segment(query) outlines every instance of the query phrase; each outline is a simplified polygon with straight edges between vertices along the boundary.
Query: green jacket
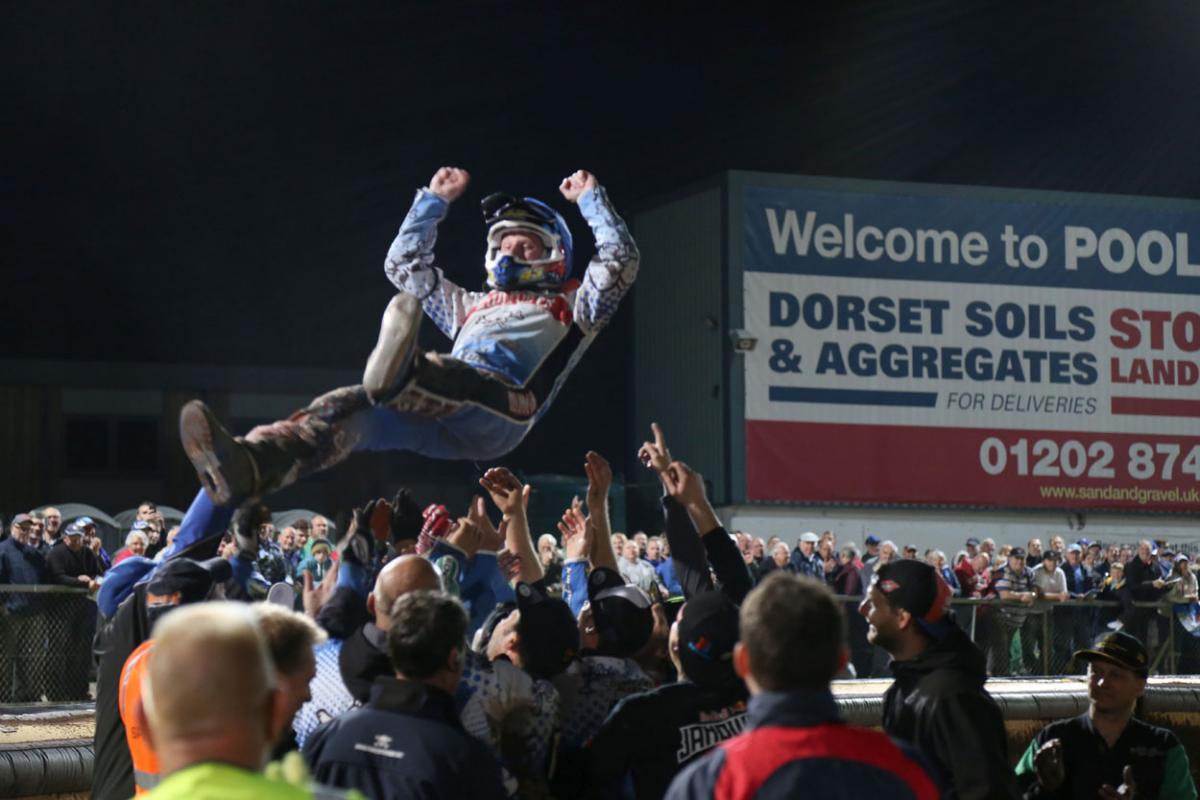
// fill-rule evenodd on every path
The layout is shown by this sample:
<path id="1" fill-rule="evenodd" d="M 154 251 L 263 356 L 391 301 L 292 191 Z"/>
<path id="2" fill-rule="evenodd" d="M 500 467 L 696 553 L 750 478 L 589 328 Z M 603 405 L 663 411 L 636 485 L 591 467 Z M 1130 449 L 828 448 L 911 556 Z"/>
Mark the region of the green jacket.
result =
<path id="1" fill-rule="evenodd" d="M 337 798 L 362 798 L 357 792 L 348 793 L 319 786 L 301 787 L 237 767 L 219 763 L 202 763 L 178 771 L 165 778 L 146 796 L 154 800 L 333 800 Z"/>

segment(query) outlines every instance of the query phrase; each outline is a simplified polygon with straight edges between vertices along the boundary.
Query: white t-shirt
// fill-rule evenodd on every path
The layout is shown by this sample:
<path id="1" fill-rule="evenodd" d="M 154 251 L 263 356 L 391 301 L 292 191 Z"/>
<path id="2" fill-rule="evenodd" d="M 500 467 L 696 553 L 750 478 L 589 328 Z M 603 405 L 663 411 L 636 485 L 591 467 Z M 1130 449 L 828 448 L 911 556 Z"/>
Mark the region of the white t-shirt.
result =
<path id="1" fill-rule="evenodd" d="M 1067 592 L 1065 573 L 1061 568 L 1056 567 L 1053 573 L 1049 573 L 1045 570 L 1044 565 L 1040 565 L 1034 571 L 1033 584 L 1045 594 L 1062 594 Z"/>

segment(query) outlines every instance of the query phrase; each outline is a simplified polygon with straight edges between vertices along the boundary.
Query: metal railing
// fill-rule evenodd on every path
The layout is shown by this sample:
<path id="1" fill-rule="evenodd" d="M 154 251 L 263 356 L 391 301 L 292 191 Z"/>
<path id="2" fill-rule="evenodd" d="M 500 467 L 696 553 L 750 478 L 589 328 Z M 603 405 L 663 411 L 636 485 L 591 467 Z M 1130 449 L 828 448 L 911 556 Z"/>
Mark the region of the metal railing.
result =
<path id="1" fill-rule="evenodd" d="M 1183 629 L 1172 606 L 1159 602 L 1136 602 L 1129 604 L 1112 601 L 1073 599 L 1059 602 L 1039 600 L 1030 605 L 1015 601 L 955 598 L 951 601 L 956 621 L 987 656 L 989 673 L 995 677 L 1018 676 L 1047 676 L 1084 673 L 1084 663 L 1074 663 L 1073 653 L 1091 646 L 1099 635 L 1113 629 L 1112 623 L 1140 638 L 1150 652 L 1152 674 L 1200 674 L 1200 639 Z M 887 654 L 867 642 L 867 625 L 857 611 L 862 597 L 839 596 L 846 605 L 852 660 L 859 677 L 889 677 Z"/>
<path id="2" fill-rule="evenodd" d="M 92 645 L 97 623 L 97 606 L 86 589 L 52 585 L 0 585 L 0 704 L 10 705 L 27 703 L 80 701 L 90 699 L 89 685 L 93 672 Z"/>

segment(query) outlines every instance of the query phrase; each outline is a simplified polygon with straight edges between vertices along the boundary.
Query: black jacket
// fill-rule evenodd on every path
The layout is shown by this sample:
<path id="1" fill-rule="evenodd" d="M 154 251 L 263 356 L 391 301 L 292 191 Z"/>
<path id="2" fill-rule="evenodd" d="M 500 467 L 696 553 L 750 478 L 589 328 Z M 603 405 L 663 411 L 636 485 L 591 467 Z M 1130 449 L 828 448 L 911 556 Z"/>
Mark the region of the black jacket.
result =
<path id="1" fill-rule="evenodd" d="M 305 742 L 304 755 L 317 782 L 337 787 L 358 789 L 371 798 L 420 798 L 424 800 L 470 798 L 505 798 L 499 765 L 485 744 L 466 733 L 458 718 L 451 695 L 423 684 L 382 677 L 372 688 L 370 702 L 363 708 L 355 709 L 319 727 Z"/>
<path id="2" fill-rule="evenodd" d="M 631 775 L 635 796 L 640 800 L 657 800 L 663 796 L 675 775 L 684 767 L 720 743 L 741 733 L 744 727 L 749 694 L 744 684 L 738 683 L 720 690 L 705 688 L 690 682 L 674 683 L 628 697 L 620 701 L 585 750 L 587 797 L 606 798 L 621 796 L 621 784 L 626 775 Z"/>
<path id="3" fill-rule="evenodd" d="M 97 577 L 102 571 L 97 557 L 90 549 L 83 547 L 77 552 L 70 549 L 61 537 L 50 549 L 46 557 L 47 573 L 47 582 L 78 588 L 85 585 L 78 580 L 79 575 L 85 575 L 91 578 Z"/>
<path id="4" fill-rule="evenodd" d="M 1156 601 L 1169 590 L 1165 588 L 1156 588 L 1152 585 L 1154 580 L 1165 578 L 1158 560 L 1153 557 L 1149 564 L 1144 563 L 1139 557 L 1135 556 L 1125 567 L 1126 584 L 1135 601 Z"/>
<path id="5" fill-rule="evenodd" d="M 364 703 L 369 699 L 374 684 L 377 678 L 394 674 L 394 670 L 387 652 L 386 633 L 380 629 L 372 622 L 368 622 L 343 642 L 339 657 L 339 668 L 344 683 L 352 696 L 357 700 Z"/>
<path id="6" fill-rule="evenodd" d="M 98 800 L 121 800 L 132 797 L 135 792 L 132 763 L 124 727 L 119 714 L 119 679 L 126 660 L 133 650 L 149 637 L 150 627 L 145 614 L 145 598 L 146 584 L 142 584 L 120 605 L 103 637 L 97 675 L 96 719 L 94 733 L 94 762 L 92 780 L 92 797 Z"/>
<path id="7" fill-rule="evenodd" d="M 678 580 L 686 598 L 714 588 L 711 574 L 716 575 L 722 590 L 732 603 L 739 605 L 755 584 L 740 552 L 723 527 L 710 531 L 698 532 L 685 508 L 668 495 L 661 499 L 666 525 L 666 532 Z"/>
<path id="8" fill-rule="evenodd" d="M 949 622 L 950 630 L 940 641 L 932 639 L 928 648 L 914 659 L 890 663 L 896 680 L 885 694 L 882 725 L 885 732 L 896 738 L 910 742 L 934 769 L 945 798 L 971 800 L 1018 797 L 1017 789 L 1007 755 L 1007 739 L 1001 711 L 984 687 L 986 679 L 986 664 L 984 655 L 957 626 Z"/>

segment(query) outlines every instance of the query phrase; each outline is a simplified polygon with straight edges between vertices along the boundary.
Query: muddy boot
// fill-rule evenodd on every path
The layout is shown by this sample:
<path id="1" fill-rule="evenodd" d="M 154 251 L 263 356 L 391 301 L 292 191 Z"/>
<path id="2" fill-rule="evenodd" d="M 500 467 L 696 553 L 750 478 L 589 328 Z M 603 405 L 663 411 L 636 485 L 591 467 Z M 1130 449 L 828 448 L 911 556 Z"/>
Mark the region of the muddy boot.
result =
<path id="1" fill-rule="evenodd" d="M 219 506 L 228 506 L 259 494 L 260 479 L 258 466 L 246 446 L 229 434 L 203 402 L 195 400 L 184 405 L 180 415 L 180 438 L 186 454 L 196 471 L 201 484 L 214 503 Z"/>
<path id="2" fill-rule="evenodd" d="M 411 377 L 413 358 L 417 351 L 416 342 L 422 313 L 420 302 L 414 295 L 398 294 L 392 300 L 385 311 L 377 344 L 369 357 L 363 376 L 363 385 L 372 403 L 378 405 L 385 403 L 399 394 Z"/>

